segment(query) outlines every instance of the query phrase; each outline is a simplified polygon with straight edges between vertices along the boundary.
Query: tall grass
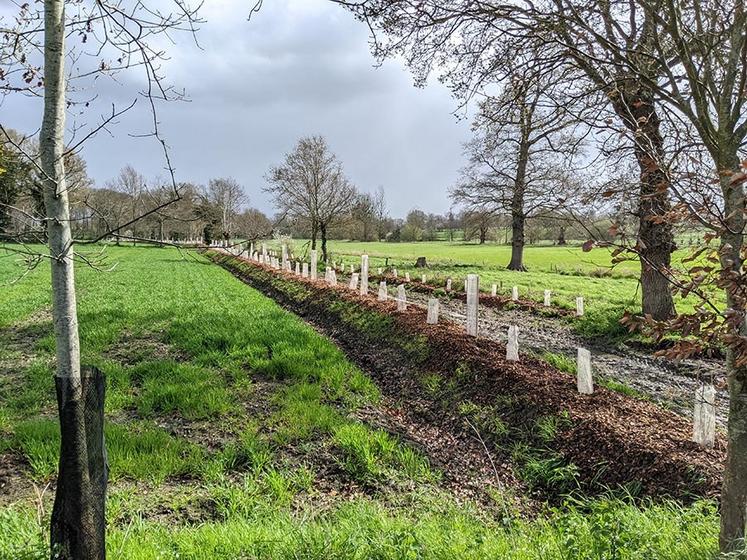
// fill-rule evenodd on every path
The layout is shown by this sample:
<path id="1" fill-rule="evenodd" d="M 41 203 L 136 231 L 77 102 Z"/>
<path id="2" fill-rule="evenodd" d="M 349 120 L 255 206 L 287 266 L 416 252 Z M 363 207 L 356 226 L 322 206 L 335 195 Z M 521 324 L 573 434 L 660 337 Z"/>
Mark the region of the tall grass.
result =
<path id="1" fill-rule="evenodd" d="M 268 499 L 271 484 L 264 480 L 216 491 L 221 520 L 192 525 L 171 526 L 135 517 L 124 526 L 113 527 L 107 540 L 110 557 L 125 560 L 234 560 L 244 558 L 275 560 L 346 560 L 377 559 L 480 560 L 490 558 L 512 560 L 587 560 L 625 559 L 646 560 L 704 560 L 715 556 L 717 527 L 711 503 L 699 503 L 687 508 L 668 503 L 650 504 L 643 509 L 617 500 L 568 505 L 553 511 L 546 517 L 530 521 L 517 518 L 502 522 L 488 522 L 469 505 L 460 506 L 432 497 L 424 497 L 400 511 L 391 511 L 369 499 L 357 499 L 326 511 L 304 508 L 295 512 Z M 40 560 L 47 557 L 43 547 L 45 535 L 31 509 L 14 507 L 0 512 L 0 559 Z"/>

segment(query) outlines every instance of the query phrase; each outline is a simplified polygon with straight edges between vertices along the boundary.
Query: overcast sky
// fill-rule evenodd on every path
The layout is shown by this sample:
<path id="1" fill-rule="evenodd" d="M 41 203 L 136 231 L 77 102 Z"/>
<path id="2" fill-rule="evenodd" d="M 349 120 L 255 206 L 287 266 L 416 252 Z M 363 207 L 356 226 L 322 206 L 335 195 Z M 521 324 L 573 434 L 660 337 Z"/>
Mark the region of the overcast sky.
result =
<path id="1" fill-rule="evenodd" d="M 447 192 L 463 163 L 462 144 L 470 136 L 469 121 L 452 115 L 457 103 L 436 80 L 423 90 L 413 87 L 412 76 L 400 61 L 391 60 L 376 68 L 369 49 L 367 28 L 343 9 L 325 0 L 265 0 L 262 10 L 246 22 L 249 0 L 207 0 L 201 16 L 206 19 L 198 34 L 201 50 L 185 35 L 176 37 L 177 46 L 169 46 L 170 61 L 163 68 L 171 83 L 185 89 L 190 101 L 169 103 L 159 108 L 163 132 L 171 148 L 178 179 L 203 183 L 213 177 L 233 176 L 244 186 L 252 205 L 271 213 L 273 206 L 262 191 L 266 170 L 281 159 L 302 135 L 323 134 L 343 163 L 350 178 L 364 192 L 384 187 L 392 216 L 402 216 L 412 207 L 440 213 L 450 208 Z M 99 186 L 115 175 L 120 168 L 129 163 L 149 178 L 163 172 L 163 158 L 153 139 L 133 139 L 128 134 L 148 131 L 150 116 L 142 99 L 112 130 L 112 136 L 102 133 L 86 145 L 83 152 L 90 174 Z M 118 83 L 100 81 L 96 87 L 97 99 L 84 115 L 70 115 L 69 122 L 92 122 L 113 103 L 120 107 L 133 99 L 142 80 L 136 68 L 118 77 Z M 0 108 L 2 123 L 28 133 L 39 129 L 41 104 L 38 100 L 10 96 Z"/>

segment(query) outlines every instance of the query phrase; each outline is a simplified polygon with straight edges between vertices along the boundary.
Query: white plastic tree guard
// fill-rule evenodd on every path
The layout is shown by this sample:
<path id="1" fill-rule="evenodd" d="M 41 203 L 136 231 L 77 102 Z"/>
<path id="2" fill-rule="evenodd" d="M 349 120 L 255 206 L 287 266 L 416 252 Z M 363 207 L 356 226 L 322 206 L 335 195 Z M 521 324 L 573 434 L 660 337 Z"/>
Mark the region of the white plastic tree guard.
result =
<path id="1" fill-rule="evenodd" d="M 466 281 L 466 327 L 468 335 L 473 336 L 478 336 L 478 316 L 479 294 L 479 276 L 476 274 L 468 274 Z"/>
<path id="2" fill-rule="evenodd" d="M 397 311 L 404 311 L 407 309 L 407 305 L 406 292 L 404 284 L 399 284 L 397 291 Z"/>
<path id="3" fill-rule="evenodd" d="M 427 320 L 427 324 L 437 324 L 439 316 L 439 300 L 435 298 L 430 298 L 428 301 Z"/>
<path id="4" fill-rule="evenodd" d="M 310 257 L 311 261 L 310 266 L 310 278 L 313 280 L 317 280 L 318 256 L 316 250 L 310 250 Z"/>
<path id="5" fill-rule="evenodd" d="M 379 285 L 378 296 L 378 301 L 387 301 L 388 297 L 388 293 L 387 286 L 385 281 L 380 281 Z"/>
<path id="6" fill-rule="evenodd" d="M 508 334 L 506 350 L 506 359 L 509 361 L 519 361 L 519 344 L 518 340 L 519 334 L 519 330 L 518 326 L 514 325 L 510 325 L 508 330 Z"/>
<path id="7" fill-rule="evenodd" d="M 363 254 L 365 255 L 361 255 L 361 261 L 360 284 L 360 295 L 368 295 L 369 273 L 369 260 L 368 255 Z"/>
<path id="8" fill-rule="evenodd" d="M 591 354 L 589 350 L 579 347 L 577 353 L 577 386 L 579 394 L 592 394 L 594 389 L 591 362 Z"/>
<path id="9" fill-rule="evenodd" d="M 715 435 L 716 415 L 715 402 L 716 392 L 713 384 L 703 384 L 695 390 L 694 409 L 693 438 L 694 442 L 706 448 L 712 448 L 715 443 Z"/>

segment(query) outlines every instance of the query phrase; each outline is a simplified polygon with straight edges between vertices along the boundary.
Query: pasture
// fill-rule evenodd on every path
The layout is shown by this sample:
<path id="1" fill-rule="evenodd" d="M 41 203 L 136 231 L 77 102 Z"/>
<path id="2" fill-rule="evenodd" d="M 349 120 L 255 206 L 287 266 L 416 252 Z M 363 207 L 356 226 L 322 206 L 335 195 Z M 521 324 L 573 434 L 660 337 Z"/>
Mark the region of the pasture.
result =
<path id="1" fill-rule="evenodd" d="M 382 267 L 396 268 L 401 275 L 408 271 L 413 279 L 419 279 L 421 274 L 426 274 L 429 283 L 444 285 L 447 277 L 452 277 L 454 287 L 459 287 L 468 273 L 480 274 L 480 291 L 489 292 L 493 283 L 497 284 L 499 294 L 510 295 L 512 286 L 518 286 L 521 297 L 542 302 L 544 289 L 553 291 L 552 303 L 571 310 L 578 295 L 586 300 L 586 316 L 575 325 L 578 332 L 588 336 L 604 336 L 612 339 L 627 337 L 627 332 L 617 323 L 625 311 L 639 312 L 641 296 L 639 282 L 640 266 L 638 261 L 629 258 L 613 265 L 610 248 L 597 248 L 585 253 L 579 245 L 557 246 L 526 246 L 524 256 L 527 272 L 507 271 L 506 266 L 510 259 L 511 246 L 492 243 L 483 244 L 445 241 L 401 243 L 387 242 L 357 242 L 334 240 L 328 242 L 331 260 L 359 266 L 360 254 L 369 254 L 371 270 Z M 694 297 L 684 298 L 677 296 L 674 301 L 679 311 L 687 312 L 699 303 Z M 307 240 L 294 240 L 288 245 L 300 255 L 308 252 L 310 244 Z M 685 248 L 673 254 L 673 265 L 681 266 L 681 260 L 689 254 Z M 422 256 L 426 257 L 429 269 L 423 270 L 414 267 L 416 259 Z M 279 249 L 280 244 L 277 240 L 268 242 L 268 246 Z M 723 297 L 717 291 L 713 299 L 719 300 Z"/>
<path id="2" fill-rule="evenodd" d="M 524 494 L 526 481 L 515 488 L 496 486 L 487 502 L 465 497 L 445 483 L 441 466 L 432 461 L 430 446 L 413 446 L 401 435 L 372 420 L 387 411 L 378 384 L 327 337 L 199 254 L 167 248 L 109 247 L 105 271 L 78 266 L 77 286 L 83 362 L 100 368 L 107 376 L 106 432 L 111 470 L 108 504 L 108 550 L 111 558 L 136 560 L 281 559 L 543 559 L 700 560 L 717 550 L 718 519 L 713 501 L 636 500 L 624 491 L 591 497 L 571 492 L 546 503 Z M 56 420 L 53 377 L 54 349 L 50 311 L 48 265 L 44 262 L 28 274 L 16 254 L 1 253 L 0 266 L 0 560 L 47 559 L 47 531 L 59 442 Z M 452 247 L 439 259 L 441 244 L 385 244 L 380 252 L 398 259 L 398 267 L 424 254 L 444 274 L 460 269 L 464 251 L 474 251 L 470 265 L 489 277 L 539 290 L 548 285 L 560 295 L 583 292 L 617 306 L 635 297 L 635 279 L 561 275 L 548 269 L 574 254 L 574 249 L 527 250 L 528 266 L 536 268 L 523 284 L 498 267 L 505 260 L 496 247 Z M 332 243 L 334 253 L 352 255 L 364 248 L 375 257 L 380 246 Z M 605 256 L 596 250 L 588 267 L 603 266 Z"/>

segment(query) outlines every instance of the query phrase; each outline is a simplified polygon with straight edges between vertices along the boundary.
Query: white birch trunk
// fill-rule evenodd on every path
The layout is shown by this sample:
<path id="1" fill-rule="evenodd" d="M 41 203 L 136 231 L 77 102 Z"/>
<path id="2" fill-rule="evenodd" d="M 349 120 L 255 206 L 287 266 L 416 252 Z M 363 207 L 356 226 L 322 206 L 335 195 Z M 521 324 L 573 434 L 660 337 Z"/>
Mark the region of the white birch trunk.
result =
<path id="1" fill-rule="evenodd" d="M 69 215 L 69 206 L 64 164 L 64 139 L 66 110 L 65 93 L 66 88 L 65 69 L 65 25 L 64 2 L 60 0 L 45 0 L 45 47 L 44 51 L 45 69 L 44 110 L 40 138 L 41 167 L 45 175 L 43 182 L 44 196 L 48 220 L 48 232 L 51 266 L 53 315 L 56 344 L 57 376 L 80 380 L 80 353 L 74 275 L 73 246 Z"/>

